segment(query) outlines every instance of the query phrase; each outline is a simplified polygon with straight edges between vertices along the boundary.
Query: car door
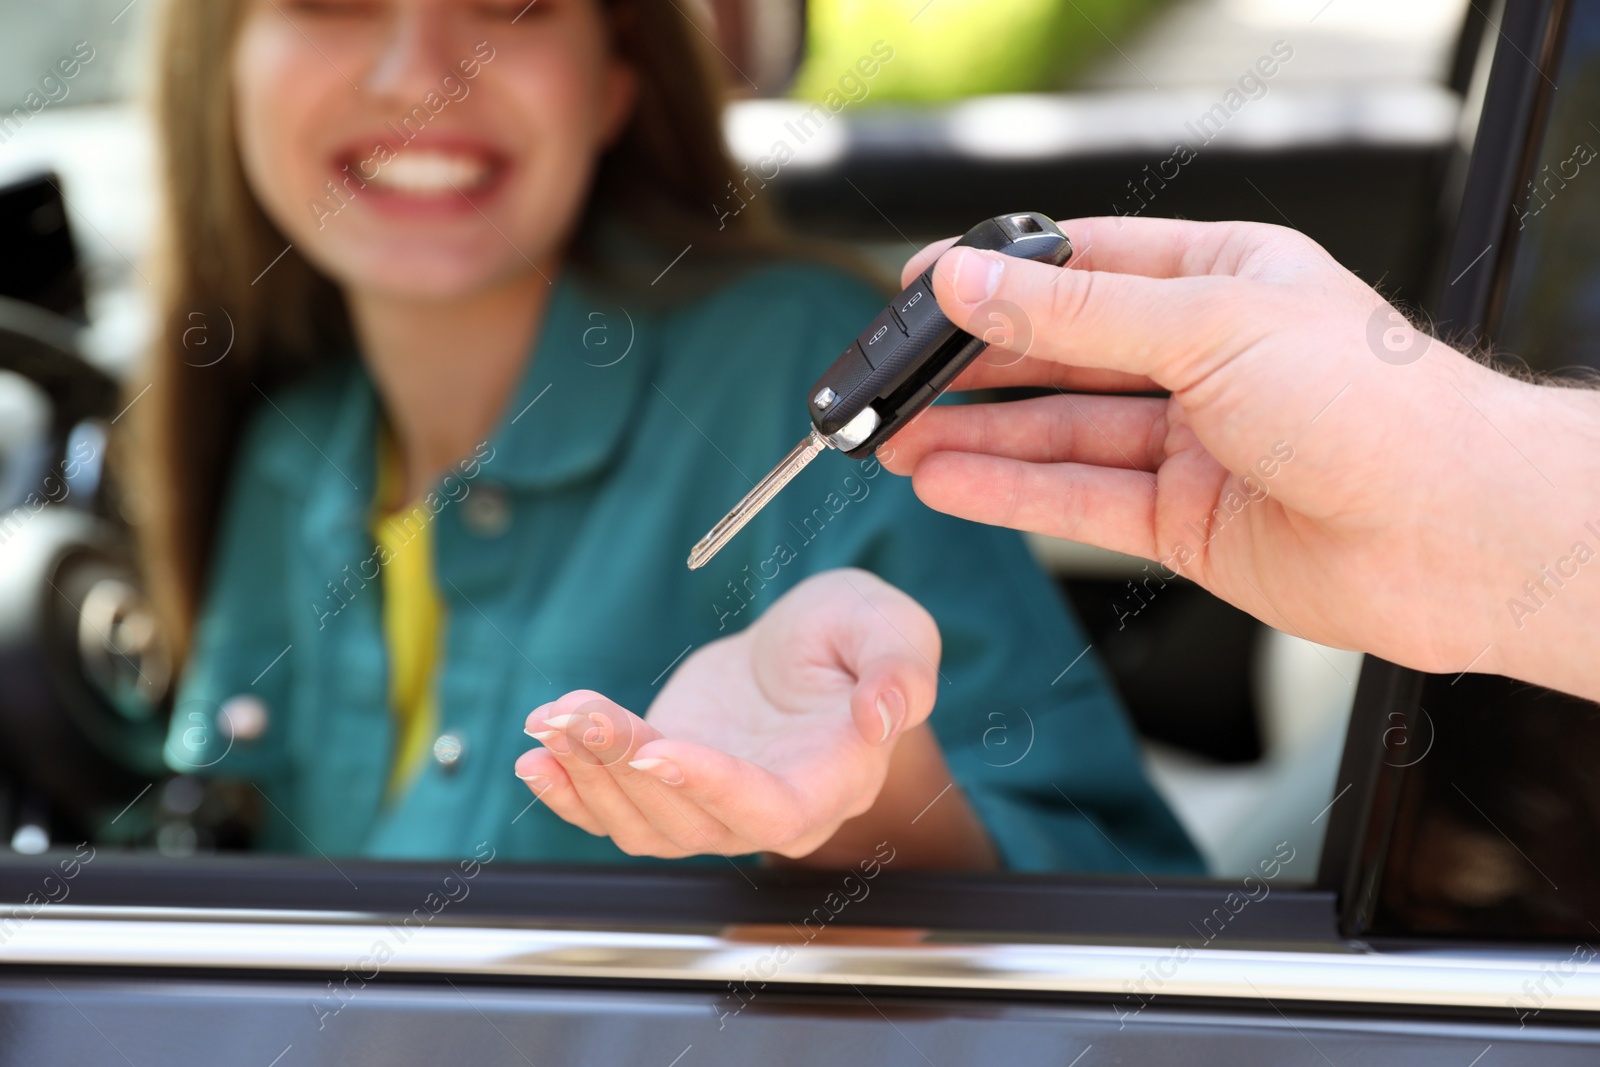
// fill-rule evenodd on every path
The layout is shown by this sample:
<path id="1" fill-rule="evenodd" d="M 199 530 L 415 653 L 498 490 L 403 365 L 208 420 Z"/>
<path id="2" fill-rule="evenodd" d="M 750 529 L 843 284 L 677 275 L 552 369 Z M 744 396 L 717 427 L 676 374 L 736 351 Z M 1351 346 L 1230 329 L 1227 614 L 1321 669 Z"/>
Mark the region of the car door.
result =
<path id="1" fill-rule="evenodd" d="M 1349 678 L 1351 694 L 1331 718 L 1342 744 L 1308 733 L 1319 760 L 1279 764 L 1244 823 L 1209 823 L 1210 879 L 913 872 L 896 867 L 892 843 L 848 869 L 526 866 L 504 860 L 489 842 L 448 862 L 382 863 L 339 856 L 279 857 L 242 851 L 244 815 L 188 778 L 100 772 L 108 800 L 79 826 L 18 802 L 6 814 L 13 847 L 0 865 L 0 1063 L 289 1065 L 329 1063 L 634 1064 L 679 1067 L 720 1064 L 1267 1064 L 1592 1064 L 1600 1054 L 1600 866 L 1594 706 L 1483 675 L 1422 676 L 1370 658 L 1355 663 L 1273 640 L 1191 592 L 1145 589 L 1132 609 L 1129 563 L 1061 556 L 1060 578 L 1112 661 L 1154 758 L 1168 759 L 1168 788 L 1218 789 L 1219 773 L 1246 774 L 1275 743 L 1242 672 Z M 1395 271 L 1442 328 L 1511 341 L 1535 367 L 1571 363 L 1561 344 L 1586 311 L 1581 284 L 1549 312 L 1539 295 L 1594 262 L 1579 179 L 1533 200 L 1538 175 L 1565 162 L 1596 97 L 1576 92 L 1600 47 L 1600 2 L 1529 0 L 1472 19 L 1459 87 L 1474 119 L 1471 168 L 1455 135 L 1374 145 L 1366 137 L 1239 148 L 1222 140 L 1162 192 L 1158 210 L 1222 218 L 1257 193 L 1256 216 L 1286 209 L 1364 271 Z M 1106 199 L 1171 151 L 1153 140 L 1134 149 L 1062 143 L 1021 161 L 936 140 L 934 117 L 882 114 L 833 162 L 773 185 L 794 220 L 853 234 L 871 252 L 877 204 L 920 238 L 1029 195 L 1043 208 Z M 1007 720 L 994 739 L 997 760 L 1024 743 L 1026 722 Z M 16 769 L 27 735 L 11 745 L 8 795 L 29 800 Z M 1171 754 L 1177 748 L 1211 759 L 1210 779 Z M 1296 774 L 1314 777 L 1314 790 L 1274 792 Z M 1209 687 L 1221 695 L 1182 704 L 1176 695 Z M 1187 727 L 1176 713 L 1186 707 L 1208 730 Z M 1059 118 L 1069 99 L 1030 113 Z M 149 811 L 138 835 L 117 827 Z"/>

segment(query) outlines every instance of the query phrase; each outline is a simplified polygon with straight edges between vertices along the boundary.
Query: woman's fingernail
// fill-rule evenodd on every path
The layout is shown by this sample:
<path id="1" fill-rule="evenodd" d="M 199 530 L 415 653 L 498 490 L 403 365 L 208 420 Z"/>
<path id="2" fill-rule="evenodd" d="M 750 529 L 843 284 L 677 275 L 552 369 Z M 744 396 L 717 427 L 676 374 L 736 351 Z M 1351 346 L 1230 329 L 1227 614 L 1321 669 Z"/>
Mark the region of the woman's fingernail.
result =
<path id="1" fill-rule="evenodd" d="M 904 698 L 897 690 L 889 689 L 880 694 L 875 704 L 882 723 L 881 743 L 890 739 L 903 721 L 906 711 Z"/>
<path id="2" fill-rule="evenodd" d="M 975 250 L 963 249 L 957 251 L 957 257 L 953 267 L 953 285 L 956 297 L 964 303 L 975 304 L 991 298 L 997 290 L 1003 269 L 1000 255 L 984 255 Z"/>
<path id="3" fill-rule="evenodd" d="M 540 741 L 545 747 L 558 754 L 570 754 L 570 744 L 565 734 L 559 730 L 547 730 L 530 734 L 534 739 Z"/>
<path id="4" fill-rule="evenodd" d="M 656 778 L 665 784 L 674 785 L 681 784 L 684 779 L 681 769 L 672 761 L 656 758 L 644 758 L 629 762 L 630 767 Z"/>
<path id="5" fill-rule="evenodd" d="M 583 717 L 576 714 L 563 714 L 551 717 L 544 720 L 546 726 L 559 730 L 564 730 L 576 722 L 582 721 Z"/>
<path id="6" fill-rule="evenodd" d="M 536 790 L 541 790 L 550 784 L 548 776 L 538 773 L 537 769 L 540 762 L 537 748 L 522 754 L 517 760 L 514 766 L 514 772 L 519 779 L 527 783 Z"/>

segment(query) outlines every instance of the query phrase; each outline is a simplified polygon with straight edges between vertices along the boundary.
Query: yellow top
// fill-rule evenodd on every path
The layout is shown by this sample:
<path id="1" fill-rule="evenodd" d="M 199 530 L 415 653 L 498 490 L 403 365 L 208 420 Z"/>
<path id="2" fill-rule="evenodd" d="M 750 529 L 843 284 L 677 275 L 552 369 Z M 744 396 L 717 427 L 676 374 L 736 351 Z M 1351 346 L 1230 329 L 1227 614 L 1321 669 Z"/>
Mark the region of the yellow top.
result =
<path id="1" fill-rule="evenodd" d="M 419 502 L 391 513 L 385 509 L 398 495 L 399 458 L 391 434 L 383 429 L 379 434 L 377 491 L 371 519 L 371 530 L 380 551 L 383 628 L 389 659 L 389 699 L 396 722 L 397 743 L 388 788 L 391 799 L 403 791 L 418 771 L 437 730 L 438 712 L 434 681 L 444 620 L 444 606 L 433 575 L 434 550 L 429 510 Z"/>

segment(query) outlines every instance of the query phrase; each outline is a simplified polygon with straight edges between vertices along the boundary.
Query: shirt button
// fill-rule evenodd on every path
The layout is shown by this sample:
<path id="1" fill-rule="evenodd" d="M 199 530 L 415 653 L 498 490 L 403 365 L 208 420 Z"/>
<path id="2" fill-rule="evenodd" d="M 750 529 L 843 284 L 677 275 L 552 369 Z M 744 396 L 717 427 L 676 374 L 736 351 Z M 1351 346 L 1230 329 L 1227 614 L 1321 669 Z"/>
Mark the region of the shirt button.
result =
<path id="1" fill-rule="evenodd" d="M 230 698 L 223 703 L 217 715 L 218 726 L 223 735 L 229 739 L 243 741 L 255 741 L 264 734 L 268 721 L 268 710 L 263 700 L 253 694 L 239 694 Z"/>
<path id="2" fill-rule="evenodd" d="M 511 525 L 511 506 L 507 493 L 501 486 L 487 483 L 475 486 L 461 502 L 463 521 L 467 528 L 482 537 L 495 538 L 505 534 Z"/>
<path id="3" fill-rule="evenodd" d="M 463 755 L 464 748 L 462 740 L 458 735 L 451 733 L 446 733 L 439 736 L 435 741 L 432 748 L 433 758 L 440 767 L 447 770 L 453 770 L 459 763 Z"/>

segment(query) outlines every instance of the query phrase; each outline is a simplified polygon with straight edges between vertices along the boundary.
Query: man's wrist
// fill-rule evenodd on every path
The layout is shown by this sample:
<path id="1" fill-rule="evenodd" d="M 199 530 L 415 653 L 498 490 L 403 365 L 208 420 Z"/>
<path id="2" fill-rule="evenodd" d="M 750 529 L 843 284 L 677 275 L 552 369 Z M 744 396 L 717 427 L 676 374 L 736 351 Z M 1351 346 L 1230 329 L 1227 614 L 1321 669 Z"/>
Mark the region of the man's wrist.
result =
<path id="1" fill-rule="evenodd" d="M 1504 402 L 1485 412 L 1494 428 L 1476 454 L 1498 454 L 1501 458 L 1468 517 L 1482 517 L 1496 537 L 1477 539 L 1479 596 L 1491 620 L 1481 661 L 1462 668 L 1496 673 L 1600 700 L 1600 657 L 1578 655 L 1583 630 L 1600 617 L 1600 391 L 1516 382 L 1503 395 Z"/>

